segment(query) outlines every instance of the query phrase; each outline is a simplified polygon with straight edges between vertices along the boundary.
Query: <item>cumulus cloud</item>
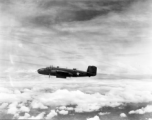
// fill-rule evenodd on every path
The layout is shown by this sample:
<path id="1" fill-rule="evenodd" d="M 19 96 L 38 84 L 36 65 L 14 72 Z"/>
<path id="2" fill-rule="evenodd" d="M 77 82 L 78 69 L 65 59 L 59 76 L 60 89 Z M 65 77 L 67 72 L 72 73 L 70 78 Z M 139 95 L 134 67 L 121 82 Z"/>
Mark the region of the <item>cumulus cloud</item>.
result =
<path id="1" fill-rule="evenodd" d="M 58 111 L 59 114 L 66 115 L 68 114 L 68 111 L 64 110 L 60 110 L 62 111 Z"/>
<path id="2" fill-rule="evenodd" d="M 26 113 L 25 112 L 24 116 L 19 116 L 18 119 L 28 119 L 30 116 L 30 114 Z"/>
<path id="3" fill-rule="evenodd" d="M 109 112 L 101 112 L 97 114 L 101 115 L 107 115 L 111 113 Z"/>
<path id="4" fill-rule="evenodd" d="M 99 103 L 99 101 L 102 102 L 100 101 L 105 101 L 105 97 L 104 99 L 103 96 L 99 94 L 91 94 L 93 95 L 86 94 L 80 91 L 71 91 L 71 92 L 67 90 L 57 90 L 57 91 L 51 94 L 50 93 L 48 94 L 43 95 L 48 98 L 46 99 L 43 98 L 45 97 L 39 96 L 38 96 L 37 100 L 38 99 L 43 103 L 47 105 L 53 104 L 56 105 L 62 105 L 77 104 L 76 108 L 75 109 L 76 112 L 89 112 L 97 110 L 103 105 L 107 104 L 110 102 L 104 103 Z M 115 104 L 112 105 L 115 106 Z M 65 96 L 70 96 L 68 97 Z M 59 98 L 61 99 L 58 99 Z"/>
<path id="5" fill-rule="evenodd" d="M 75 112 L 90 112 L 99 110 L 101 107 L 105 106 L 109 106 L 113 107 L 118 106 L 122 104 L 123 104 L 123 102 L 127 103 L 131 102 L 135 102 L 135 103 L 147 101 L 147 102 L 152 100 L 152 96 L 151 93 L 147 92 L 143 92 L 134 91 L 130 92 L 130 90 L 122 91 L 122 92 L 118 90 L 118 91 L 116 90 L 108 92 L 106 95 L 98 94 L 100 93 L 91 94 L 87 94 L 80 91 L 79 90 L 75 91 L 62 90 L 58 90 L 53 93 L 48 93 L 38 96 L 37 95 L 37 100 L 41 101 L 43 104 L 48 105 L 71 105 L 69 104 L 77 105 L 75 108 Z M 141 95 L 142 97 L 139 96 Z M 65 97 L 68 96 L 70 97 Z"/>
<path id="6" fill-rule="evenodd" d="M 18 111 L 19 110 L 15 107 L 11 107 L 13 108 L 9 108 L 7 112 L 7 114 L 11 114 L 16 115 L 16 114 Z"/>
<path id="7" fill-rule="evenodd" d="M 121 113 L 120 116 L 121 117 L 127 117 L 125 113 Z"/>
<path id="8" fill-rule="evenodd" d="M 144 108 L 142 108 L 137 110 L 133 110 L 128 113 L 130 114 L 140 114 L 151 113 L 152 111 L 152 105 L 148 105 Z"/>
<path id="9" fill-rule="evenodd" d="M 18 103 L 16 102 L 14 102 L 9 105 L 7 113 L 10 114 L 11 114 L 15 115 L 19 110 L 17 107 Z"/>
<path id="10" fill-rule="evenodd" d="M 60 106 L 59 109 L 62 110 L 66 109 L 66 107 L 64 106 Z"/>
<path id="11" fill-rule="evenodd" d="M 151 82 L 146 81 L 148 82 L 130 81 L 128 80 L 123 82 L 125 83 L 120 85 L 121 81 L 111 81 L 107 82 L 103 81 L 101 83 L 97 81 L 95 82 L 98 82 L 92 86 L 92 81 L 87 85 L 93 87 L 89 88 L 91 87 L 88 88 L 93 92 L 91 93 L 87 93 L 88 89 L 87 87 L 83 87 L 82 91 L 78 90 L 76 90 L 60 89 L 60 85 L 55 88 L 56 89 L 49 91 L 51 92 L 46 92 L 47 90 L 46 88 L 36 87 L 32 89 L 27 89 L 23 88 L 23 90 L 15 90 L 15 91 L 21 91 L 19 92 L 15 92 L 13 90 L 7 89 L 1 91 L 1 93 L 6 94 L 0 100 L 3 104 L 4 98 L 5 100 L 4 105 L 8 106 L 5 103 L 10 103 L 9 107 L 8 108 L 8 113 L 13 115 L 17 113 L 24 112 L 28 112 L 31 110 L 28 108 L 40 109 L 46 111 L 47 109 L 49 110 L 52 106 L 56 108 L 58 112 L 62 114 L 62 112 L 68 114 L 66 113 L 75 112 L 79 113 L 88 112 L 92 112 L 97 111 L 106 106 L 113 107 L 118 107 L 121 105 L 128 103 L 134 103 L 151 102 L 152 100 L 152 96 L 151 92 L 152 90 L 151 86 Z M 148 110 L 150 111 L 151 106 L 147 107 L 140 110 L 147 112 Z M 103 115 L 111 113 L 105 111 L 104 113 L 100 112 L 99 115 Z M 97 90 L 99 84 L 100 89 L 102 84 L 104 84 L 104 85 L 101 90 Z M 9 98 L 7 100 L 7 96 L 12 96 L 12 103 Z M 97 93 L 97 91 L 102 91 L 102 93 Z M 78 88 L 79 90 L 81 84 L 80 83 Z M 138 84 L 136 88 L 133 86 L 137 85 Z M 69 105 L 75 105 L 73 106 L 68 107 L 70 106 Z M 108 87 L 103 87 L 105 86 L 110 86 Z M 116 86 L 114 87 L 109 87 L 111 86 Z M 146 88 L 142 86 L 147 86 Z M 64 85 L 62 82 L 62 86 Z M 17 102 L 14 101 L 16 100 Z"/>
<path id="12" fill-rule="evenodd" d="M 14 92 L 16 94 L 20 94 L 21 92 L 17 89 L 15 89 Z"/>
<path id="13" fill-rule="evenodd" d="M 71 111 L 75 110 L 74 109 L 73 107 L 67 107 L 66 110 Z"/>
<path id="14" fill-rule="evenodd" d="M 31 106 L 32 108 L 36 109 L 40 108 L 38 109 L 47 109 L 48 107 L 43 105 L 41 102 L 36 101 L 32 101 Z"/>
<path id="15" fill-rule="evenodd" d="M 76 109 L 73 107 L 59 106 L 61 107 L 57 107 L 57 110 L 60 114 L 63 112 L 65 112 L 65 113 L 69 111 L 74 111 Z M 60 113 L 60 112 L 61 112 L 61 113 Z"/>
<path id="16" fill-rule="evenodd" d="M 12 117 L 16 119 L 19 118 L 21 119 L 22 118 L 28 118 L 30 116 L 27 112 L 31 111 L 30 110 L 30 109 L 22 104 L 20 104 L 17 102 L 12 102 L 9 106 L 8 105 L 7 114 L 11 114 L 14 116 Z M 20 116 L 19 114 L 24 112 L 26 114 L 24 116 Z"/>
<path id="17" fill-rule="evenodd" d="M 89 118 L 86 120 L 100 120 L 99 116 L 95 116 L 93 118 Z"/>
<path id="18" fill-rule="evenodd" d="M 47 119 L 52 119 L 53 117 L 59 115 L 54 111 L 56 110 L 51 110 L 49 114 L 44 118 Z"/>
<path id="19" fill-rule="evenodd" d="M 26 88 L 15 90 L 11 89 L 7 88 L 8 89 L 2 89 L 1 87 L 1 93 L 5 94 L 6 95 L 0 98 L 1 103 L 3 103 L 4 99 L 5 99 L 4 105 L 0 105 L 3 106 L 7 110 L 7 114 L 11 114 L 14 115 L 14 118 L 26 117 L 28 115 L 20 115 L 22 112 L 29 113 L 30 117 L 28 118 L 35 118 L 35 119 L 40 116 L 33 116 L 30 111 L 30 108 L 35 109 L 42 109 L 40 110 L 46 113 L 40 114 L 39 112 L 36 114 L 39 114 L 45 117 L 43 114 L 48 113 L 45 111 L 51 110 L 49 109 L 53 107 L 56 111 L 50 111 L 47 116 L 46 118 L 48 118 L 52 116 L 56 116 L 56 114 L 60 114 L 69 115 L 68 113 L 78 113 L 76 114 L 87 112 L 97 112 L 105 107 L 118 107 L 125 104 L 139 104 L 143 102 L 147 102 L 147 104 L 152 101 L 152 96 L 151 92 L 152 90 L 151 85 L 151 81 L 144 83 L 146 82 L 141 81 L 123 80 L 124 84 L 121 84 L 121 81 L 107 81 L 103 80 L 102 82 L 96 80 L 96 84 L 92 84 L 93 81 L 88 81 L 90 82 L 86 85 L 89 87 L 83 87 L 83 82 L 82 83 L 80 79 L 79 83 L 79 87 L 76 88 L 78 89 L 82 87 L 84 88 L 81 90 L 83 91 L 71 89 L 67 87 L 67 89 L 60 89 L 60 87 L 64 87 L 63 86 L 68 83 L 66 81 L 62 82 L 62 86 L 58 84 L 54 84 L 54 88 L 51 86 L 52 89 L 50 90 L 44 85 L 46 87 L 38 87 L 38 86 L 31 89 L 24 89 Z M 150 112 L 151 108 L 151 105 L 148 106 L 139 110 L 134 110 L 134 112 L 130 112 L 129 114 L 134 114 L 140 111 L 145 112 L 143 113 Z M 104 118 L 104 115 L 110 114 L 111 111 L 107 111 L 103 112 L 99 112 L 98 114 L 103 116 Z M 10 99 L 6 99 L 7 96 L 13 96 L 11 102 Z M 101 90 L 97 88 L 99 84 L 99 87 L 103 86 Z M 88 88 L 93 92 L 87 92 Z M 70 86 L 74 84 L 71 81 L 71 85 L 69 84 Z M 146 88 L 142 86 L 147 86 Z M 133 86 L 137 86 L 136 88 Z M 17 91 L 19 92 L 14 92 Z M 101 93 L 99 92 L 102 91 Z M 14 101 L 16 100 L 17 102 Z"/>
<path id="20" fill-rule="evenodd" d="M 21 106 L 20 110 L 19 108 L 20 112 L 29 112 L 31 110 L 29 108 L 25 106 Z"/>
<path id="21" fill-rule="evenodd" d="M 8 103 L 3 103 L 0 105 L 0 109 L 3 109 L 7 107 L 8 105 Z"/>
<path id="22" fill-rule="evenodd" d="M 43 119 L 45 114 L 47 113 L 43 112 L 37 115 L 38 116 L 33 116 L 27 119 Z"/>

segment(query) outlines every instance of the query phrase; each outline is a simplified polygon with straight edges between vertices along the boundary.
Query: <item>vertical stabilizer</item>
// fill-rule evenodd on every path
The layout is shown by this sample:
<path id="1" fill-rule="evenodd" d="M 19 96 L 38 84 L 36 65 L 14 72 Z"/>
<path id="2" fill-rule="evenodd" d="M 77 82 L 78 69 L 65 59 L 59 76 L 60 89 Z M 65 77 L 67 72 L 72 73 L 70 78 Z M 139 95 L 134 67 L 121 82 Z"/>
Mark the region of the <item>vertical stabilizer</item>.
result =
<path id="1" fill-rule="evenodd" d="M 95 76 L 97 72 L 97 67 L 95 66 L 88 66 L 87 72 L 93 76 Z"/>

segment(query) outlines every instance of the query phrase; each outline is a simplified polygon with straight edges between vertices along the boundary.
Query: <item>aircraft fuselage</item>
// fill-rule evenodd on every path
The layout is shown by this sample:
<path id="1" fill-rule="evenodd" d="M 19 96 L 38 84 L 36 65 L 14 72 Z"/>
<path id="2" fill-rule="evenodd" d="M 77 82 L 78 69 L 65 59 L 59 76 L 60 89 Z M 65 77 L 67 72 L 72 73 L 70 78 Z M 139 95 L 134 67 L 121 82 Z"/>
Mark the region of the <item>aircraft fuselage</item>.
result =
<path id="1" fill-rule="evenodd" d="M 87 71 L 83 71 L 75 69 L 60 68 L 58 67 L 48 67 L 44 68 L 38 69 L 38 73 L 40 74 L 52 76 L 56 76 L 58 78 L 74 77 L 83 77 L 87 76 L 91 77 L 89 76 L 94 76 L 97 74 Z"/>

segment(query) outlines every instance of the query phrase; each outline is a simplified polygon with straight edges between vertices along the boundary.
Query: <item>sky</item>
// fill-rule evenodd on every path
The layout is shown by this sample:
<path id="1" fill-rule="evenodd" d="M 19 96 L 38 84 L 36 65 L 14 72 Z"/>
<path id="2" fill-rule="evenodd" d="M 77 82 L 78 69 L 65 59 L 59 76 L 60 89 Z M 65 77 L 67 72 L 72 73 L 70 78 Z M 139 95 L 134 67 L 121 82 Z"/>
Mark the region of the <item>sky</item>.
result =
<path id="1" fill-rule="evenodd" d="M 36 119 L 69 120 L 152 120 L 152 72 L 152 17 L 152 0 L 88 0 L 31 0 L 0 0 L 0 97 L 0 119 Z M 93 65 L 97 66 L 97 76 L 88 78 L 74 78 L 60 79 L 60 78 L 44 76 L 37 73 L 37 69 L 51 66 L 49 65 L 71 68 L 75 68 L 86 71 L 89 65 Z"/>

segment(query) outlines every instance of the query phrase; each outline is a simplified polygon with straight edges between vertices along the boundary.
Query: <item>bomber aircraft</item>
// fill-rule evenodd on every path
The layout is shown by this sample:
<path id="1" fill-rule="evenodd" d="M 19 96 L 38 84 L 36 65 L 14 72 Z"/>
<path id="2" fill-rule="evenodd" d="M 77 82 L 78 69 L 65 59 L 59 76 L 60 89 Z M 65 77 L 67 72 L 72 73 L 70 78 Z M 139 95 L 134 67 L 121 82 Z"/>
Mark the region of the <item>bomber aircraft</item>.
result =
<path id="1" fill-rule="evenodd" d="M 84 71 L 78 70 L 74 68 L 73 69 L 61 68 L 59 66 L 55 67 L 51 66 L 50 67 L 42 68 L 37 70 L 39 74 L 48 75 L 50 76 L 48 77 L 52 76 L 56 76 L 56 78 L 60 78 L 73 77 L 84 77 L 89 76 L 87 77 L 96 76 L 97 72 L 97 67 L 95 66 L 88 66 L 88 67 L 87 71 Z"/>

